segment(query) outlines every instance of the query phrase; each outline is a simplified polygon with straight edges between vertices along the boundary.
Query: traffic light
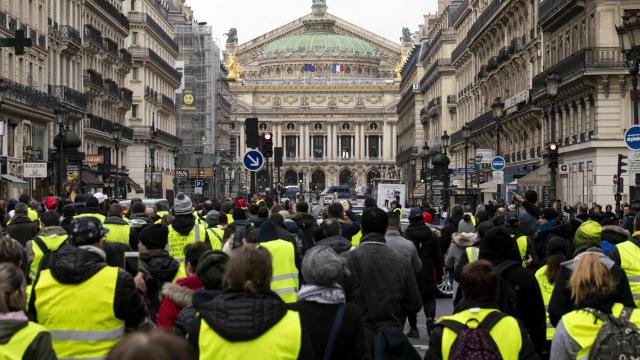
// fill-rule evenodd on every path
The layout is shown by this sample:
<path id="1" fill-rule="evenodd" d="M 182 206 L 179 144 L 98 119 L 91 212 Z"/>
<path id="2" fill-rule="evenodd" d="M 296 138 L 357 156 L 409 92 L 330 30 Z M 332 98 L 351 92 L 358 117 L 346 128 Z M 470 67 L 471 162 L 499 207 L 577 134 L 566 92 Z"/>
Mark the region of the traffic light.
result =
<path id="1" fill-rule="evenodd" d="M 547 144 L 548 162 L 548 167 L 551 169 L 557 169 L 558 167 L 559 154 L 558 153 L 558 144 L 554 142 L 552 142 Z"/>
<path id="2" fill-rule="evenodd" d="M 627 170 L 623 167 L 627 167 L 628 163 L 624 161 L 627 160 L 627 156 L 620 154 L 618 154 L 617 169 L 617 177 L 618 181 L 617 186 L 617 192 L 619 193 L 623 193 L 624 191 L 624 184 L 622 176 L 622 174 L 627 173 Z"/>
<path id="3" fill-rule="evenodd" d="M 264 132 L 266 133 L 263 133 L 261 138 L 262 142 L 262 152 L 265 158 L 269 158 L 273 157 L 273 137 L 272 133 L 268 132 Z"/>
<path id="4" fill-rule="evenodd" d="M 426 184 L 426 174 L 424 170 L 421 170 L 420 173 L 420 183 L 424 184 L 425 182 Z"/>
<path id="5" fill-rule="evenodd" d="M 298 180 L 299 184 L 303 184 L 304 182 L 304 174 L 301 172 L 299 172 L 298 175 Z"/>

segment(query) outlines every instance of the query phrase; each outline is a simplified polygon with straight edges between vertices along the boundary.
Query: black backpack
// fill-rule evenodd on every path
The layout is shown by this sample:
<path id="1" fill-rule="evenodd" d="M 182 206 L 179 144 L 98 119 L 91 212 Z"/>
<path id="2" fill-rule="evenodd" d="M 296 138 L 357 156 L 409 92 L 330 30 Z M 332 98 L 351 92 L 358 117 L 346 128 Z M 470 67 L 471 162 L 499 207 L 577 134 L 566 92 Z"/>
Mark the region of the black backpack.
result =
<path id="1" fill-rule="evenodd" d="M 50 250 L 45 243 L 40 237 L 36 236 L 32 241 L 39 247 L 43 253 L 43 255 L 38 266 L 37 273 L 35 277 L 36 280 L 39 276 L 42 270 L 50 269 L 53 263 L 54 254 L 58 252 L 64 245 L 66 245 L 68 240 L 66 240 L 59 246 L 57 250 L 53 251 Z"/>
<path id="2" fill-rule="evenodd" d="M 633 309 L 628 308 L 624 308 L 620 316 L 617 318 L 610 314 L 606 314 L 596 309 L 588 308 L 586 310 L 604 322 L 598 333 L 589 355 L 589 360 L 594 359 L 604 360 L 633 359 L 640 358 L 640 329 L 634 324 L 630 320 Z"/>
<path id="3" fill-rule="evenodd" d="M 507 270 L 516 267 L 522 267 L 521 263 L 514 261 L 505 261 L 496 267 L 496 271 L 498 275 L 496 291 L 496 300 L 499 309 L 503 312 L 519 319 L 523 319 L 524 318 L 520 312 L 521 310 L 518 306 L 517 295 L 517 290 L 512 287 L 504 277 Z M 521 309 L 524 311 L 527 309 Z"/>
<path id="4" fill-rule="evenodd" d="M 456 339 L 452 345 L 449 354 L 449 360 L 501 360 L 502 358 L 497 345 L 490 334 L 491 329 L 501 320 L 507 315 L 497 311 L 494 311 L 486 316 L 484 320 L 475 328 L 470 328 L 467 323 L 477 320 L 472 319 L 464 324 L 454 320 L 442 320 L 437 325 L 446 327 L 454 331 L 457 335 Z"/>

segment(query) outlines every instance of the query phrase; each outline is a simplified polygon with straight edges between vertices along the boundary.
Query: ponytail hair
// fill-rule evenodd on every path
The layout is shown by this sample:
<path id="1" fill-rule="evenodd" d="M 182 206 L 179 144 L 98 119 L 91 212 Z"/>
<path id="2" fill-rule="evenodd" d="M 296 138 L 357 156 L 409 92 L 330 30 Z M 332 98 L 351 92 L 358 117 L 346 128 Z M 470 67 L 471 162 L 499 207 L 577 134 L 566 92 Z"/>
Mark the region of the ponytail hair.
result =
<path id="1" fill-rule="evenodd" d="M 25 310 L 12 308 L 9 297 L 15 292 L 18 291 L 20 296 L 20 306 L 24 307 L 26 300 L 26 283 L 25 278 L 21 270 L 16 265 L 9 263 L 0 263 L 0 313 L 6 313 L 18 310 Z"/>
<path id="2" fill-rule="evenodd" d="M 237 249 L 233 252 L 227 265 L 223 281 L 223 287 L 227 288 L 243 290 L 254 296 L 261 291 L 268 290 L 270 286 L 272 274 L 272 264 L 271 255 L 267 249 L 250 244 L 248 244 Z"/>
<path id="3" fill-rule="evenodd" d="M 588 252 L 581 255 L 573 272 L 570 278 L 569 283 L 573 300 L 575 304 L 579 305 L 585 300 L 595 295 L 602 295 L 606 296 L 611 294 L 615 291 L 616 283 L 612 275 L 607 267 L 601 263 L 598 257 L 595 253 Z"/>

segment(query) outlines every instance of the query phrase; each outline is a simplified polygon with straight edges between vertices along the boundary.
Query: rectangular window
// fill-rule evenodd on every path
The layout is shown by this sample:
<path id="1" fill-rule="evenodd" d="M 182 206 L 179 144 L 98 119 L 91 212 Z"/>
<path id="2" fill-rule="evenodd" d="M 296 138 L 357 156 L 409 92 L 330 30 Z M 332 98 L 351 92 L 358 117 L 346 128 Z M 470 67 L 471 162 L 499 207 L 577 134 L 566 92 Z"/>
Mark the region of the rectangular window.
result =
<path id="1" fill-rule="evenodd" d="M 44 156 L 46 152 L 46 127 L 33 124 L 31 132 L 31 140 L 32 148 L 35 154 L 35 160 L 44 160 Z"/>
<path id="2" fill-rule="evenodd" d="M 378 158 L 379 156 L 379 137 L 377 136 L 369 136 L 368 139 L 368 154 L 369 158 Z"/>
<path id="3" fill-rule="evenodd" d="M 324 136 L 313 136 L 312 139 L 312 143 L 313 157 L 316 159 L 322 159 L 324 156 Z"/>
<path id="4" fill-rule="evenodd" d="M 237 143 L 236 138 L 235 136 L 231 136 L 229 137 L 230 147 L 230 153 L 235 154 L 236 157 L 239 157 L 239 149 L 237 149 Z"/>
<path id="5" fill-rule="evenodd" d="M 296 154 L 297 148 L 296 150 L 297 137 L 295 136 L 286 136 L 285 139 L 285 157 L 288 159 L 294 159 L 296 158 Z"/>
<path id="6" fill-rule="evenodd" d="M 132 118 L 134 118 L 134 119 L 138 117 L 138 106 L 139 105 L 136 104 L 132 105 Z"/>
<path id="7" fill-rule="evenodd" d="M 132 70 L 132 79 L 137 81 L 138 79 L 139 81 L 139 69 L 136 67 L 135 66 Z"/>
<path id="8" fill-rule="evenodd" d="M 138 45 L 138 33 L 134 31 L 134 32 L 131 33 L 131 45 Z"/>
<path id="9" fill-rule="evenodd" d="M 7 146 L 8 144 L 7 154 L 10 158 L 15 156 L 15 129 L 16 125 L 12 123 L 8 123 L 6 128 L 7 132 Z"/>
<path id="10" fill-rule="evenodd" d="M 340 136 L 340 157 L 344 159 L 350 159 L 352 156 L 351 136 Z"/>

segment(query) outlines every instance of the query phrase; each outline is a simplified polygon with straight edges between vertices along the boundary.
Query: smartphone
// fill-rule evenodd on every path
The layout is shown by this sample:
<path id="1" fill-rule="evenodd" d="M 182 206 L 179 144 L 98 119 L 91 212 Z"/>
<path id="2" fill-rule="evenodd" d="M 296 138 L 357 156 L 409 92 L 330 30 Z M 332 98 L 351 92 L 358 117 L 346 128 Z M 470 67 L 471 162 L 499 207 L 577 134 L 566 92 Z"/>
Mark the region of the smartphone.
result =
<path id="1" fill-rule="evenodd" d="M 140 269 L 140 256 L 139 252 L 125 252 L 124 255 L 124 268 L 127 272 L 133 276 L 137 275 Z"/>

